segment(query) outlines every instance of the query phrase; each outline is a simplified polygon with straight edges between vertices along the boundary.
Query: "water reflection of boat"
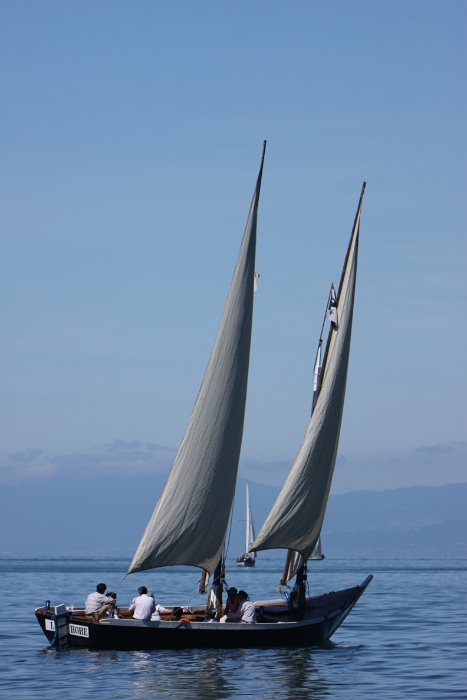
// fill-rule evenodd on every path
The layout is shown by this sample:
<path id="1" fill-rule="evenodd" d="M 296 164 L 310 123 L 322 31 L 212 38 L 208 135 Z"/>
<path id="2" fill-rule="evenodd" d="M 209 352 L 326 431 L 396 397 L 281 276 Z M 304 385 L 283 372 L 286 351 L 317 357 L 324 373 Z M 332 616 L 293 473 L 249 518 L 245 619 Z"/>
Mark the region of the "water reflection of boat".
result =
<path id="1" fill-rule="evenodd" d="M 153 698 L 170 700 L 175 697 L 179 700 L 221 700 L 244 694 L 253 696 L 259 692 L 259 697 L 264 698 L 265 689 L 258 674 L 258 667 L 267 669 L 269 688 L 278 688 L 280 698 L 294 700 L 301 698 L 322 698 L 332 695 L 326 679 L 326 667 L 321 659 L 317 659 L 314 648 L 294 648 L 292 655 L 289 649 L 262 649 L 253 654 L 248 650 L 217 649 L 194 650 L 185 653 L 181 664 L 179 654 L 173 654 L 172 650 L 160 650 L 157 655 L 146 652 L 136 652 L 131 655 L 131 666 L 135 676 L 135 684 L 139 698 Z M 195 674 L 197 683 L 192 683 Z M 332 643 L 326 643 L 329 649 Z"/>
<path id="2" fill-rule="evenodd" d="M 321 335 L 315 368 L 317 378 L 311 419 L 300 450 L 276 502 L 253 544 L 248 546 L 248 555 L 263 549 L 283 548 L 289 550 L 281 582 L 283 586 L 296 574 L 295 586 L 288 599 L 256 601 L 258 624 L 241 624 L 206 621 L 206 606 L 176 607 L 156 621 L 134 619 L 127 608 L 120 608 L 118 618 L 88 619 L 82 610 L 67 610 L 64 605 L 38 608 L 35 615 L 51 645 L 109 649 L 133 649 L 218 647 L 280 647 L 321 643 L 329 639 L 350 612 L 371 580 L 370 575 L 360 586 L 306 598 L 306 561 L 315 548 L 321 530 L 336 458 L 344 401 L 353 313 L 362 191 L 337 294 L 330 294 L 330 324 L 326 350 L 321 364 Z M 126 575 L 165 566 L 190 565 L 203 570 L 199 591 L 204 591 L 211 575 L 210 604 L 221 614 L 225 567 L 223 551 L 235 489 L 245 413 L 254 296 L 256 227 L 265 149 L 264 145 L 261 165 L 238 258 L 217 336 L 189 422 L 165 485 Z"/>
<path id="3" fill-rule="evenodd" d="M 250 567 L 254 567 L 256 558 L 256 552 L 249 553 L 251 547 L 255 539 L 254 525 L 250 503 L 248 483 L 246 483 L 246 518 L 245 549 L 245 553 L 240 557 L 236 561 L 237 566 Z"/>

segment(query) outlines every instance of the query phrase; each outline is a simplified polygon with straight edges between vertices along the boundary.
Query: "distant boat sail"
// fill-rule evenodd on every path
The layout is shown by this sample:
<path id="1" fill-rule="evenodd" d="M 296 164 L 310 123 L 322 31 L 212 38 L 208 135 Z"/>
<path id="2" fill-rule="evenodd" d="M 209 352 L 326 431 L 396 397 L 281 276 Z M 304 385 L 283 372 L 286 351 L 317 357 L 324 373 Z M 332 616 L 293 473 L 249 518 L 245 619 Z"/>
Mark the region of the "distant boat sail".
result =
<path id="1" fill-rule="evenodd" d="M 321 537 L 319 537 L 316 545 L 312 553 L 309 558 L 309 560 L 322 560 L 326 557 L 325 556 L 322 552 Z"/>
<path id="2" fill-rule="evenodd" d="M 212 606 L 175 606 L 156 620 L 134 619 L 129 608 L 119 607 L 118 617 L 93 618 L 82 609 L 46 605 L 36 610 L 36 617 L 51 645 L 107 649 L 130 649 L 285 646 L 320 643 L 330 638 L 356 603 L 371 580 L 371 575 L 359 586 L 309 598 L 305 597 L 306 561 L 316 547 L 321 529 L 335 462 L 343 409 L 352 323 L 362 192 L 337 295 L 330 296 L 333 316 L 323 360 L 317 353 L 312 417 L 300 450 L 277 500 L 255 540 L 247 485 L 246 500 L 246 555 L 254 562 L 255 551 L 276 548 L 288 548 L 286 568 L 282 578 L 284 584 L 297 572 L 296 588 L 287 601 L 276 600 L 255 602 L 257 624 L 237 624 L 233 621 L 220 622 L 225 568 L 223 550 L 235 489 L 244 422 L 252 326 L 257 218 L 266 143 L 264 142 L 260 169 L 238 258 L 219 328 L 198 396 L 166 483 L 129 567 L 126 575 L 165 566 L 190 565 L 203 569 L 200 589 L 204 590 L 210 575 L 214 573 L 209 598 Z"/>
<path id="3" fill-rule="evenodd" d="M 255 539 L 254 525 L 253 520 L 250 502 L 248 483 L 246 485 L 246 535 L 245 552 L 236 562 L 237 566 L 252 567 L 255 565 L 256 553 L 250 554 L 248 553 Z"/>

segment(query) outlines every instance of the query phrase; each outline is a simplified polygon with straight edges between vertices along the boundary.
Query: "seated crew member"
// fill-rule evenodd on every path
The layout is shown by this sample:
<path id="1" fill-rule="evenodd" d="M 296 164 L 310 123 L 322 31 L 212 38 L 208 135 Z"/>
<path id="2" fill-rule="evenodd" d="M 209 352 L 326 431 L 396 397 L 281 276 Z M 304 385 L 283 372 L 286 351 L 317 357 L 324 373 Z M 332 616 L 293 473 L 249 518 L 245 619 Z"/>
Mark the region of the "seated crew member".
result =
<path id="1" fill-rule="evenodd" d="M 115 604 L 113 611 L 113 615 L 114 618 L 118 618 L 118 613 L 119 609 L 116 605 L 117 598 L 117 594 L 114 592 L 107 592 L 107 596 L 113 599 Z M 110 616 L 112 616 L 112 612 L 111 611 L 107 613 Z"/>
<path id="2" fill-rule="evenodd" d="M 138 597 L 135 597 L 129 607 L 129 611 L 133 613 L 133 618 L 141 620 L 149 620 L 155 608 L 155 603 L 154 598 L 147 595 L 147 589 L 144 585 L 138 588 Z"/>
<path id="3" fill-rule="evenodd" d="M 154 595 L 152 593 L 148 593 L 148 596 L 152 597 L 154 601 L 155 605 L 154 610 L 151 616 L 151 621 L 160 621 L 161 619 L 161 614 L 168 614 L 172 612 L 173 611 L 169 609 L 157 604 L 155 601 Z"/>
<path id="4" fill-rule="evenodd" d="M 240 622 L 244 624 L 256 624 L 256 612 L 254 604 L 248 600 L 248 594 L 242 590 L 237 593 L 237 600 L 239 604 L 237 611 L 234 613 L 230 613 L 225 616 L 227 622 Z"/>
<path id="5" fill-rule="evenodd" d="M 227 599 L 224 611 L 225 616 L 230 613 L 236 613 L 240 604 L 237 600 L 238 589 L 234 587 L 230 587 L 227 591 Z"/>
<path id="6" fill-rule="evenodd" d="M 104 595 L 107 587 L 105 583 L 101 583 L 96 586 L 96 592 L 89 594 L 85 603 L 85 613 L 88 619 L 101 619 L 106 613 L 115 608 L 117 595 L 113 593 L 107 596 Z"/>

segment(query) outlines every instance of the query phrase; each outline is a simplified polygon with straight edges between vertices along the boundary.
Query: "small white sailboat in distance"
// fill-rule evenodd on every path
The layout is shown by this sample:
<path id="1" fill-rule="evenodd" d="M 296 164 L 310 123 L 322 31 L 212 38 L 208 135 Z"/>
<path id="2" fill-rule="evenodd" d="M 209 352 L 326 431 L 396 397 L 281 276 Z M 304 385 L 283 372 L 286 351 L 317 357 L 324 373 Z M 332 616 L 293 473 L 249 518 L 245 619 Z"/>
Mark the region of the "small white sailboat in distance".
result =
<path id="1" fill-rule="evenodd" d="M 312 553 L 309 558 L 309 560 L 322 560 L 326 557 L 325 556 L 322 552 L 321 538 L 319 537 L 315 547 Z"/>
<path id="2" fill-rule="evenodd" d="M 249 496 L 248 482 L 246 484 L 246 531 L 245 552 L 241 557 L 237 559 L 237 566 L 250 567 L 255 566 L 256 552 L 248 553 L 255 539 L 254 525 Z"/>

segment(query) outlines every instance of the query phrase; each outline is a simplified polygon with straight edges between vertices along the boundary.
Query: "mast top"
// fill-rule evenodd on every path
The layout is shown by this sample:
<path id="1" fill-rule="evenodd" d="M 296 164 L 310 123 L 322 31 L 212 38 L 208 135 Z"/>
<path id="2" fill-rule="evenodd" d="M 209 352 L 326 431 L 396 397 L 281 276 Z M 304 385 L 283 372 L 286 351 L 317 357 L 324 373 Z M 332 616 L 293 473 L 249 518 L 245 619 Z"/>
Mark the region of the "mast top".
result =
<path id="1" fill-rule="evenodd" d="M 263 168 L 266 150 L 267 140 L 263 140 L 263 145 L 262 154 L 260 168 L 258 178 L 258 185 L 261 181 Z"/>

